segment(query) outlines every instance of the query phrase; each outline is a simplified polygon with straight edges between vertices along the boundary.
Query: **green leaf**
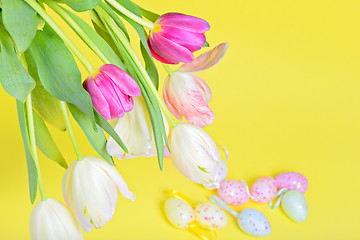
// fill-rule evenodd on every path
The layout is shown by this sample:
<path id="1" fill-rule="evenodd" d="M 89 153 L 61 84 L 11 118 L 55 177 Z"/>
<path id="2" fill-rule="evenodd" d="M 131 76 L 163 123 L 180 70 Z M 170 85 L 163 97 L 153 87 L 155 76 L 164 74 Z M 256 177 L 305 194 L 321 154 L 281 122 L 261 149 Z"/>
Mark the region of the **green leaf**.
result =
<path id="1" fill-rule="evenodd" d="M 60 130 L 65 132 L 66 128 L 65 123 L 62 116 L 61 111 L 60 102 L 47 91 L 43 86 L 41 82 L 37 71 L 36 64 L 29 51 L 26 51 L 25 54 L 29 74 L 32 76 L 36 83 L 36 87 L 34 89 L 31 94 L 33 107 L 36 112 L 40 115 L 42 119 L 51 124 Z"/>
<path id="2" fill-rule="evenodd" d="M 30 196 L 31 203 L 33 204 L 35 201 L 37 193 L 37 182 L 38 178 L 36 165 L 34 160 L 31 154 L 29 134 L 25 106 L 21 101 L 18 100 L 16 101 L 17 105 L 17 109 L 20 128 L 23 141 L 25 150 L 26 158 L 28 173 L 29 188 Z"/>
<path id="3" fill-rule="evenodd" d="M 0 81 L 5 91 L 7 91 L 10 95 L 23 102 L 24 102 L 27 97 L 32 90 L 35 86 L 35 82 L 27 72 L 19 61 L 19 57 L 16 53 L 13 43 L 10 36 L 7 32 L 4 27 L 0 26 L 0 50 L 1 48 L 0 57 Z"/>
<path id="4" fill-rule="evenodd" d="M 94 108 L 95 119 L 96 123 L 106 132 L 111 136 L 126 153 L 128 153 L 128 150 L 123 142 L 119 136 L 115 131 L 113 128 L 105 118 L 95 109 Z"/>
<path id="5" fill-rule="evenodd" d="M 23 0 L 2 0 L 2 11 L 3 23 L 5 27 L 12 37 L 19 52 L 19 53 L 23 53 L 29 46 L 36 34 L 37 28 L 37 24 L 36 11 L 31 7 Z"/>
<path id="6" fill-rule="evenodd" d="M 160 15 L 147 10 L 134 3 L 132 4 L 135 5 L 138 10 L 142 16 L 143 16 L 149 20 L 153 22 L 155 22 L 160 16 Z"/>
<path id="7" fill-rule="evenodd" d="M 59 100 L 73 104 L 92 119 L 94 126 L 94 117 L 93 108 L 90 96 L 81 85 L 81 76 L 73 56 L 64 43 L 52 29 L 47 25 L 45 25 L 44 30 L 38 32 L 34 40 L 29 49 L 36 63 L 41 83 L 47 91 Z"/>
<path id="8" fill-rule="evenodd" d="M 101 0 L 54 0 L 57 2 L 64 3 L 70 7 L 74 10 L 78 12 L 82 12 L 90 10 L 97 6 Z"/>
<path id="9" fill-rule="evenodd" d="M 132 25 L 137 32 L 139 36 L 140 40 L 140 45 L 145 49 L 142 52 L 146 66 L 146 70 L 148 73 L 156 88 L 158 89 L 159 83 L 159 78 L 157 70 L 149 48 L 148 46 L 147 39 L 145 32 L 142 26 L 134 21 L 130 19 L 117 10 L 113 8 L 114 11 L 121 16 Z M 128 0 L 117 0 L 121 5 L 136 15 L 140 17 L 142 16 L 134 4 Z"/>
<path id="10" fill-rule="evenodd" d="M 121 29 L 128 39 L 130 42 L 130 37 L 125 26 L 118 16 L 117 15 L 112 8 L 103 2 L 102 2 L 98 5 L 105 10 L 107 12 L 117 25 L 120 29 Z M 102 29 L 105 30 L 106 30 L 106 28 Z"/>
<path id="11" fill-rule="evenodd" d="M 96 125 L 96 129 L 94 130 L 91 120 L 88 116 L 81 112 L 78 108 L 71 104 L 68 104 L 69 109 L 72 115 L 77 122 L 80 126 L 91 144 L 101 157 L 105 159 L 106 161 L 112 165 L 114 165 L 114 163 L 112 157 L 107 153 L 106 146 L 106 139 L 104 134 L 102 130 L 100 129 L 98 125 Z"/>
<path id="12" fill-rule="evenodd" d="M 121 60 L 116 54 L 113 50 L 103 38 L 92 28 L 83 20 L 79 17 L 71 12 L 65 9 L 64 9 L 70 16 L 80 27 L 91 39 L 104 54 L 112 64 L 116 65 L 124 70 L 126 69 L 125 65 L 123 64 Z"/>
<path id="13" fill-rule="evenodd" d="M 51 135 L 46 125 L 39 115 L 34 111 L 33 113 L 34 121 L 36 143 L 38 147 L 43 153 L 45 156 L 54 161 L 64 168 L 67 169 L 68 166 L 64 158 L 56 145 L 56 144 Z"/>

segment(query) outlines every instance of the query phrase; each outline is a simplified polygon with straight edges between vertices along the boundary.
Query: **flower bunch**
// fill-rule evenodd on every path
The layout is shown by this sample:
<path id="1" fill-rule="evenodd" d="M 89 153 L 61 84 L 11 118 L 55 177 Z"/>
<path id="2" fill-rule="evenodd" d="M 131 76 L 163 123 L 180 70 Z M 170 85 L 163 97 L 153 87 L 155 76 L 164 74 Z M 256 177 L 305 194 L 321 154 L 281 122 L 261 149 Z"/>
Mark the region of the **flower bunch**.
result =
<path id="1" fill-rule="evenodd" d="M 218 64 L 228 48 L 228 43 L 223 43 L 197 57 L 193 54 L 204 47 L 209 47 L 205 34 L 210 28 L 208 22 L 200 18 L 178 13 L 156 14 L 140 7 L 129 0 L 60 0 L 61 4 L 54 0 L 2 0 L 0 7 L 0 83 L 7 92 L 16 99 L 19 122 L 25 150 L 28 169 L 30 198 L 34 204 L 39 189 L 41 200 L 35 207 L 30 218 L 30 239 L 83 239 L 81 231 L 90 232 L 91 228 L 101 228 L 113 217 L 118 198 L 118 190 L 126 198 L 134 201 L 135 197 L 114 165 L 113 157 L 120 159 L 142 156 L 150 157 L 157 156 L 159 165 L 162 170 L 164 156 L 170 156 L 174 165 L 185 177 L 210 189 L 218 188 L 221 181 L 226 177 L 227 169 L 225 162 L 221 160 L 217 145 L 202 128 L 214 122 L 215 115 L 208 105 L 212 97 L 210 88 L 206 82 L 194 73 L 206 70 Z M 38 161 L 37 148 L 46 156 L 66 169 L 63 179 L 62 190 L 66 206 L 57 200 L 46 197 Z M 62 18 L 103 63 L 96 68 L 47 12 L 48 7 Z M 47 124 L 68 133 L 77 158 L 69 167 L 52 137 Z M 100 157 L 82 155 L 70 123 L 69 112 L 79 125 L 89 141 Z M 130 43 L 130 37 L 123 21 L 130 23 L 136 31 L 140 40 L 142 60 L 136 54 Z M 160 61 L 169 74 L 163 88 L 163 100 L 159 94 L 159 76 L 154 59 Z M 89 71 L 83 82 L 75 58 Z M 76 13 L 85 11 L 89 13 L 93 26 L 80 18 Z M 168 65 L 185 63 L 174 71 Z M 173 116 L 180 120 L 184 117 L 189 123 L 178 123 Z M 69 6 L 73 11 L 68 10 L 62 4 Z M 110 120 L 115 123 L 115 127 L 111 126 Z M 105 136 L 104 131 L 109 135 L 109 140 Z"/>

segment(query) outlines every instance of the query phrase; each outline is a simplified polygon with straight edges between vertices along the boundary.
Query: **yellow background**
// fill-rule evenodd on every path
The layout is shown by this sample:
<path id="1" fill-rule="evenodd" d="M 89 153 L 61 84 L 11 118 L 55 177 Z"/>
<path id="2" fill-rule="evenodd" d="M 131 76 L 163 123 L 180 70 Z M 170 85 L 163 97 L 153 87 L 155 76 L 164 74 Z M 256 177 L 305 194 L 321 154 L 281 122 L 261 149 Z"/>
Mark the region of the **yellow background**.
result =
<path id="1" fill-rule="evenodd" d="M 151 0 L 138 3 L 144 7 L 160 13 L 175 11 L 197 16 L 208 20 L 212 28 L 207 34 L 208 41 L 212 47 L 222 42 L 229 42 L 230 46 L 226 56 L 220 64 L 214 68 L 199 74 L 210 86 L 213 92 L 213 98 L 210 105 L 216 115 L 215 123 L 205 129 L 218 144 L 226 145 L 230 152 L 228 179 L 245 179 L 250 185 L 257 177 L 272 176 L 285 171 L 299 171 L 309 179 L 309 188 L 305 195 L 309 205 L 309 217 L 305 223 L 297 224 L 286 217 L 282 210 L 270 210 L 266 205 L 251 203 L 233 208 L 238 211 L 248 207 L 259 209 L 269 218 L 273 231 L 266 239 L 346 239 L 360 239 L 359 179 L 360 161 L 360 11 L 360 1 L 316 0 L 225 0 L 221 1 L 189 0 L 175 1 Z M 190 232 L 174 228 L 166 220 L 162 210 L 168 188 L 175 188 L 198 202 L 205 201 L 213 192 L 189 181 L 176 171 L 169 159 L 165 160 L 164 171 L 160 172 L 156 158 L 140 158 L 130 160 L 116 161 L 117 167 L 137 197 L 135 203 L 120 197 L 114 217 L 104 228 L 83 234 L 85 239 L 197 239 Z M 29 239 L 29 218 L 33 207 L 29 202 L 26 163 L 17 118 L 15 101 L 1 89 L 0 94 L 1 105 L 0 146 L 1 165 L 0 172 L 0 239 Z M 40 163 L 47 195 L 62 201 L 61 182 L 64 170 L 40 154 Z M 226 228 L 218 232 L 219 239 L 254 239 L 240 231 L 234 218 L 229 215 L 229 222 Z M 68 136 L 50 127 L 59 146 L 70 164 L 75 158 Z M 95 154 L 77 125 L 76 132 L 83 154 Z M 97 67 L 101 63 L 84 45 L 80 45 Z M 159 64 L 161 79 L 165 78 L 165 72 Z M 138 45 L 135 35 L 132 40 Z M 79 44 L 79 40 L 71 33 Z"/>

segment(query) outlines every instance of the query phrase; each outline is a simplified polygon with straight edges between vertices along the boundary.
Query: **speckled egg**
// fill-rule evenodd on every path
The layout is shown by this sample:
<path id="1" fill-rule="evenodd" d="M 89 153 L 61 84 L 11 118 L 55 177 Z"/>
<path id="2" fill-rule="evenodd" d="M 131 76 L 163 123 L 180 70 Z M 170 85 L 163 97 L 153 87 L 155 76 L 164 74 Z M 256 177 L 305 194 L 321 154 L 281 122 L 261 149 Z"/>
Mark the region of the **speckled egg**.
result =
<path id="1" fill-rule="evenodd" d="M 213 230 L 219 230 L 225 227 L 226 226 L 228 221 L 227 216 L 223 209 L 214 204 L 210 202 L 202 202 L 197 205 L 195 209 L 195 218 L 197 223 L 204 227 L 206 227 Z"/>
<path id="2" fill-rule="evenodd" d="M 250 196 L 247 189 L 246 183 L 243 181 L 238 181 L 230 179 L 228 179 L 221 181 L 220 186 L 220 187 L 217 191 L 219 197 L 225 202 L 230 205 L 240 205 L 244 204 L 248 202 L 250 198 Z"/>
<path id="3" fill-rule="evenodd" d="M 167 217 L 171 224 L 178 228 L 185 229 L 189 227 L 189 223 L 193 222 L 195 218 L 194 217 L 194 211 L 192 207 L 186 202 L 182 200 L 175 198 L 169 198 L 165 203 L 165 213 Z"/>
<path id="4" fill-rule="evenodd" d="M 283 196 L 281 201 L 281 205 L 284 211 L 288 217 L 294 221 L 299 223 L 303 222 L 307 219 L 308 213 L 308 205 L 306 200 L 303 194 L 300 192 L 296 190 L 291 190 L 286 192 Z"/>
<path id="5" fill-rule="evenodd" d="M 238 224 L 241 230 L 248 234 L 252 236 L 260 237 L 264 237 L 269 235 L 271 231 L 271 227 L 269 222 L 265 215 L 256 209 L 248 208 L 249 209 L 245 209 L 239 213 L 237 220 L 238 220 Z"/>
<path id="6" fill-rule="evenodd" d="M 263 177 L 259 178 L 252 184 L 251 189 L 251 199 L 256 202 L 261 203 L 267 203 L 273 199 L 277 191 L 274 178 L 267 176 L 268 177 Z"/>
<path id="7" fill-rule="evenodd" d="M 304 194 L 307 190 L 308 186 L 308 181 L 306 177 L 302 174 L 297 172 L 285 172 L 280 174 L 275 177 L 275 183 L 278 189 L 286 188 L 289 190 L 297 190 L 302 193 Z"/>

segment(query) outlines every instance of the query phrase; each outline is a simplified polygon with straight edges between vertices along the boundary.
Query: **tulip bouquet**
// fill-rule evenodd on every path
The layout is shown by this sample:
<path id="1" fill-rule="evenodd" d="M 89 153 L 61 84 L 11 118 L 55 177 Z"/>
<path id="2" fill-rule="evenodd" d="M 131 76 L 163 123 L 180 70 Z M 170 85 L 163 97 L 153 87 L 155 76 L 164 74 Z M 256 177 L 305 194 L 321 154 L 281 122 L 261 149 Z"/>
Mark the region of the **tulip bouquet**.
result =
<path id="1" fill-rule="evenodd" d="M 220 181 L 226 177 L 227 169 L 225 162 L 221 160 L 218 148 L 209 135 L 201 128 L 213 123 L 214 114 L 207 105 L 212 97 L 211 90 L 204 80 L 194 74 L 216 65 L 225 54 L 228 44 L 223 43 L 195 58 L 193 53 L 204 47 L 209 47 L 204 34 L 211 28 L 204 19 L 178 13 L 170 13 L 159 15 L 144 9 L 129 0 L 0 0 L 0 81 L 5 91 L 16 99 L 19 120 L 26 156 L 31 204 L 35 202 L 38 189 L 42 198 L 32 211 L 30 222 L 30 239 L 83 239 L 79 226 L 86 232 L 90 232 L 91 228 L 101 228 L 113 217 L 119 190 L 124 197 L 134 201 L 135 196 L 114 166 L 113 156 L 119 159 L 157 156 L 159 165 L 162 170 L 164 156 L 171 156 L 174 165 L 185 177 L 210 189 L 218 188 Z M 52 198 L 46 198 L 38 161 L 37 149 L 66 169 L 62 185 L 63 196 L 67 206 Z M 49 8 L 62 18 L 104 64 L 95 68 L 57 23 L 48 13 Z M 48 130 L 48 124 L 68 133 L 77 157 L 69 167 Z M 68 111 L 77 122 L 93 147 L 102 159 L 92 156 L 83 156 L 78 146 L 70 123 Z M 163 100 L 159 94 L 159 78 L 154 59 L 162 63 L 168 74 L 163 90 Z M 137 31 L 142 57 L 137 56 L 131 44 L 126 27 L 130 25 Z M 83 80 L 74 57 L 87 69 L 89 75 Z M 76 12 L 89 12 L 92 26 L 79 17 Z M 183 63 L 175 72 L 168 65 Z M 184 117 L 189 123 L 178 123 L 173 116 L 180 120 Z M 104 131 L 109 135 L 107 140 Z"/>

